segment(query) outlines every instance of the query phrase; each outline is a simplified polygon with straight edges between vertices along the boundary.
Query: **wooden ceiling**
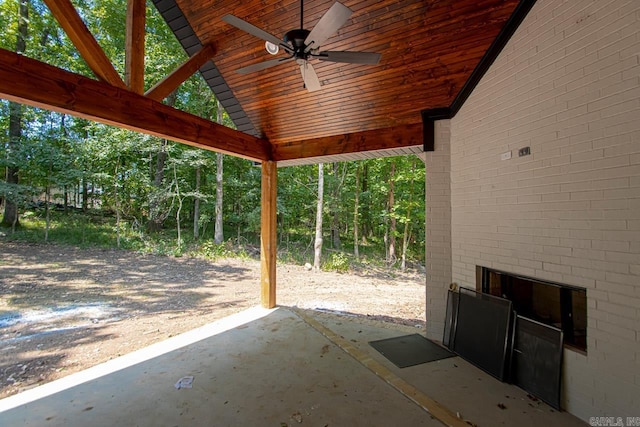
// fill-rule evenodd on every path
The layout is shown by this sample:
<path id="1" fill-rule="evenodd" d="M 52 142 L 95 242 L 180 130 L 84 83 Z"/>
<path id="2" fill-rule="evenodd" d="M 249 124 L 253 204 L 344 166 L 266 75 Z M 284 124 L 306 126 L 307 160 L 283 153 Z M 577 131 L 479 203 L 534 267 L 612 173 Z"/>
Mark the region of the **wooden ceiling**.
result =
<path id="1" fill-rule="evenodd" d="M 428 147 L 434 120 L 453 116 L 536 0 L 341 0 L 353 13 L 344 26 L 321 46 L 322 50 L 345 50 L 381 53 L 381 59 L 378 65 L 340 64 L 311 60 L 323 86 L 318 92 L 304 90 L 299 68 L 293 61 L 250 74 L 237 74 L 236 69 L 274 58 L 264 50 L 264 41 L 227 24 L 221 17 L 232 14 L 278 37 L 300 26 L 300 2 L 296 0 L 248 0 L 241 2 L 226 0 L 152 0 L 191 58 L 144 94 L 144 39 L 145 15 L 144 0 L 127 0 L 127 21 L 126 70 L 124 78 L 119 76 L 69 0 L 44 0 L 94 73 L 96 79 L 80 76 L 0 48 L 0 96 L 6 99 L 63 112 L 258 161 L 275 161 L 283 165 L 354 159 L 419 152 Z M 240 130 L 236 131 L 174 109 L 160 102 L 195 70 L 199 70 Z M 310 30 L 333 4 L 334 0 L 306 0 L 304 7 L 304 27 Z"/>
<path id="2" fill-rule="evenodd" d="M 215 45 L 214 63 L 259 136 L 271 142 L 275 160 L 288 160 L 308 154 L 336 153 L 335 150 L 309 150 L 309 144 L 340 144 L 344 135 L 356 134 L 365 150 L 374 140 L 364 141 L 359 133 L 384 130 L 393 135 L 393 130 L 406 126 L 416 130 L 404 136 L 420 135 L 417 145 L 422 145 L 421 131 L 415 127 L 422 123 L 421 110 L 449 108 L 518 5 L 519 0 L 341 0 L 354 12 L 346 24 L 322 46 L 322 50 L 347 50 L 377 52 L 382 55 L 379 65 L 340 64 L 312 60 L 323 87 L 320 91 L 308 92 L 304 89 L 298 66 L 293 62 L 287 62 L 269 69 L 248 74 L 236 74 L 236 69 L 274 58 L 264 49 L 264 41 L 227 24 L 221 18 L 226 14 L 232 14 L 280 38 L 288 31 L 300 27 L 300 0 L 265 1 L 261 0 L 236 1 L 224 0 L 206 1 L 174 0 L 202 45 Z M 307 0 L 304 4 L 304 27 L 310 31 L 335 0 Z M 397 146 L 407 146 L 410 142 L 396 137 Z"/>

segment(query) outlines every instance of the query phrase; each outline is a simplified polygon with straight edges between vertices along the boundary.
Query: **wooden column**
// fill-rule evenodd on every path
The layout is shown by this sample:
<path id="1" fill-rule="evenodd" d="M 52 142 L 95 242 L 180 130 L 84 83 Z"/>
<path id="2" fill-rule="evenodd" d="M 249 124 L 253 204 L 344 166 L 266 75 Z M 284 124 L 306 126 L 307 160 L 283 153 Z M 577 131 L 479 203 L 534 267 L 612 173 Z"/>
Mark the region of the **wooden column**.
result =
<path id="1" fill-rule="evenodd" d="M 277 163 L 273 161 L 262 161 L 261 206 L 261 302 L 263 307 L 268 308 L 272 308 L 276 306 L 276 263 L 277 241 L 276 237 L 277 177 Z"/>
<path id="2" fill-rule="evenodd" d="M 146 4 L 145 0 L 127 0 L 126 32 L 125 43 L 125 82 L 132 91 L 138 94 L 144 94 L 144 70 L 146 22 Z"/>

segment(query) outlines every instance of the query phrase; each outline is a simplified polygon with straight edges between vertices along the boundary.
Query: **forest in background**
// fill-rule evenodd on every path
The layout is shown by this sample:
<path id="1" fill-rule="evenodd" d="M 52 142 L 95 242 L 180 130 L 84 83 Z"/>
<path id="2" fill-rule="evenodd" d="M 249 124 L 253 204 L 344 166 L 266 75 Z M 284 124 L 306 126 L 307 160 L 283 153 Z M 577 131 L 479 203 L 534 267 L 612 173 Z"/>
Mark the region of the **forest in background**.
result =
<path id="1" fill-rule="evenodd" d="M 260 233 L 260 168 L 249 161 L 103 125 L 66 115 L 0 100 L 0 166 L 4 171 L 0 185 L 3 238 L 115 247 L 160 253 L 218 256 L 231 252 L 255 255 Z M 372 262 L 400 268 L 424 265 L 424 164 L 416 155 L 360 161 L 279 168 L 277 210 L 279 259 L 343 271 L 355 263 Z M 0 46 L 88 77 L 94 76 L 41 0 L 0 0 Z M 83 0 L 74 2 L 85 22 L 118 71 L 124 75 L 125 0 Z M 152 4 L 148 3 L 145 68 L 145 89 L 157 83 L 186 59 L 186 54 Z M 232 123 L 200 75 L 195 74 L 166 99 L 164 103 L 233 128 Z"/>

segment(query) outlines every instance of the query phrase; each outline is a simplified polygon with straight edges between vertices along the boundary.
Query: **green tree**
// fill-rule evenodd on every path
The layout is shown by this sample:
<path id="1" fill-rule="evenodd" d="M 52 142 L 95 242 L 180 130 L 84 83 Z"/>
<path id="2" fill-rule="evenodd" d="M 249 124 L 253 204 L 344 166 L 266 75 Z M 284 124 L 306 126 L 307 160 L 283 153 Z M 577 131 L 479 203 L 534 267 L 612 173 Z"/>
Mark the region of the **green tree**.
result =
<path id="1" fill-rule="evenodd" d="M 223 178 L 224 176 L 223 171 L 224 157 L 222 153 L 216 153 L 216 187 L 215 210 L 214 242 L 217 244 L 221 244 L 224 240 L 223 204 Z M 219 100 L 217 102 L 217 121 L 219 124 L 223 124 L 223 113 L 222 106 Z"/>
<path id="2" fill-rule="evenodd" d="M 314 246 L 314 267 L 316 270 L 320 270 L 323 244 L 323 211 L 324 203 L 323 205 L 324 185 L 324 163 L 318 163 L 317 197 L 316 220 Z"/>
<path id="3" fill-rule="evenodd" d="M 14 102 L 9 102 L 9 129 L 8 142 L 6 146 L 5 187 L 3 196 L 4 202 L 4 213 L 2 223 L 3 226 L 9 226 L 15 229 L 19 224 L 18 199 L 19 189 L 19 161 L 16 155 L 19 150 L 22 138 L 23 116 L 23 106 Z M 29 10 L 29 4 L 28 0 L 20 0 L 18 11 L 18 21 L 16 35 L 15 52 L 20 54 L 26 51 L 27 38 L 28 34 Z"/>

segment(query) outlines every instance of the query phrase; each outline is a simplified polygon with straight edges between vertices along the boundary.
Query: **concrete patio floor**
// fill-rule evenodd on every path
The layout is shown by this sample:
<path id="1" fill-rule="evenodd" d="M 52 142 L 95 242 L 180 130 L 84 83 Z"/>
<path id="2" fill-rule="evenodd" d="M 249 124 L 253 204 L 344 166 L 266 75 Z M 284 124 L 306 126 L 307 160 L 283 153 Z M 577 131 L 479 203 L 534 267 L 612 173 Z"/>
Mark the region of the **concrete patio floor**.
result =
<path id="1" fill-rule="evenodd" d="M 321 426 L 431 426 L 452 425 L 585 426 L 583 422 L 567 413 L 555 411 L 544 403 L 530 398 L 525 391 L 497 380 L 458 357 L 451 358 L 400 369 L 371 347 L 367 342 L 417 332 L 408 327 L 325 313 L 280 307 L 274 310 L 254 308 L 87 370 L 0 401 L 0 425 L 5 426 Z M 194 376 L 192 388 L 176 389 L 173 385 L 183 376 Z"/>

